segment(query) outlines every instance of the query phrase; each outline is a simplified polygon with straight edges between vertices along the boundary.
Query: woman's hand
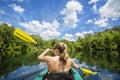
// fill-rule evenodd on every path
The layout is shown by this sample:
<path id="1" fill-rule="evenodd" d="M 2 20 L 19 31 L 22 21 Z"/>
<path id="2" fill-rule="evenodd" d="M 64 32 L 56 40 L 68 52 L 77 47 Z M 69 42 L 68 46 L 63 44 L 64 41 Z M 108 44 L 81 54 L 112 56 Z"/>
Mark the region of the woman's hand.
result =
<path id="1" fill-rule="evenodd" d="M 49 48 L 48 48 L 44 51 L 48 52 L 52 52 L 54 51 Z"/>
<path id="2" fill-rule="evenodd" d="M 48 49 L 45 49 L 45 51 L 41 53 L 38 57 L 38 59 L 44 62 L 48 62 L 50 60 L 50 56 L 47 56 L 47 53 L 52 52 L 53 52 L 50 48 L 46 48 Z"/>

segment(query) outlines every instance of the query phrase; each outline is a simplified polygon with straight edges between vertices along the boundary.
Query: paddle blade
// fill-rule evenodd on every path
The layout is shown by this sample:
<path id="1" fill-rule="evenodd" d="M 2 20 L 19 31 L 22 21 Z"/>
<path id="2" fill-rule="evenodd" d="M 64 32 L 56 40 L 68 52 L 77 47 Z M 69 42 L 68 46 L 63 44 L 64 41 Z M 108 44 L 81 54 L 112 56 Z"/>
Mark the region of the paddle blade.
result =
<path id="1" fill-rule="evenodd" d="M 93 74 L 93 75 L 97 73 L 98 72 L 94 72 L 90 70 L 84 68 L 80 68 L 84 73 Z"/>
<path id="2" fill-rule="evenodd" d="M 14 35 L 27 42 L 37 44 L 37 43 L 31 36 L 20 29 L 18 28 L 17 27 L 14 31 Z"/>
<path id="3" fill-rule="evenodd" d="M 90 70 L 84 68 L 80 68 L 84 74 L 83 78 L 85 78 L 89 76 L 90 75 L 94 75 L 98 73 L 96 72 L 94 72 Z"/>

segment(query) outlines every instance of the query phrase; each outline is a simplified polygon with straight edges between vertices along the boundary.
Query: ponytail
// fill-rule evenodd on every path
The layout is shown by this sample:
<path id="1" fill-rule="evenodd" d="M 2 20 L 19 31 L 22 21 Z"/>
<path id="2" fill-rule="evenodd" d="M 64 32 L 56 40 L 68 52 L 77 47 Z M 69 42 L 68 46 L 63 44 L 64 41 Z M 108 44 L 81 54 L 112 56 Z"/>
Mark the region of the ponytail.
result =
<path id="1" fill-rule="evenodd" d="M 63 64 L 66 64 L 69 57 L 69 55 L 67 51 L 67 45 L 61 42 L 59 42 L 55 44 L 55 49 L 56 47 L 59 51 L 60 53 L 59 57 L 60 55 L 59 60 L 63 62 Z"/>

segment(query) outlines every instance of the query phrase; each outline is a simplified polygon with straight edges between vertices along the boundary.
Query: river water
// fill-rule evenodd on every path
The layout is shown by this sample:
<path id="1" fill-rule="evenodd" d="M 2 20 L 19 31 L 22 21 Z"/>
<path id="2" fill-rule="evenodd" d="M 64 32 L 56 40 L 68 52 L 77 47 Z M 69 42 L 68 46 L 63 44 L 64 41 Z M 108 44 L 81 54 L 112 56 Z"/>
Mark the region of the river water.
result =
<path id="1" fill-rule="evenodd" d="M 22 66 L 17 69 L 14 71 L 10 73 L 9 74 L 7 77 L 2 76 L 1 79 L 2 80 L 33 80 L 41 74 L 39 73 L 47 67 L 45 63 L 40 63 L 40 64 L 32 66 Z M 92 66 L 89 66 L 85 63 L 84 62 L 80 64 L 77 62 L 80 62 L 76 59 L 73 60 L 81 67 L 83 67 L 93 71 L 96 71 L 97 73 L 98 74 L 88 76 L 85 80 L 120 80 L 120 75 L 116 74 L 118 73 L 113 73 L 109 71 L 106 69 L 102 69 L 95 67 L 97 66 L 90 67 Z M 82 75 L 81 72 L 80 75 Z"/>

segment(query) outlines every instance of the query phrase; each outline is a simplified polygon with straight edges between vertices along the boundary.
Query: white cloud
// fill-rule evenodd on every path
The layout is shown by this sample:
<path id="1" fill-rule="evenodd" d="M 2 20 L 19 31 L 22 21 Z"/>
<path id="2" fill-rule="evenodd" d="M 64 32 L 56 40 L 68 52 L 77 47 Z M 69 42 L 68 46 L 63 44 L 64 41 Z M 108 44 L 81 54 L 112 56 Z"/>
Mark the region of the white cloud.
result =
<path id="1" fill-rule="evenodd" d="M 98 0 L 92 0 L 87 3 L 90 4 L 98 2 Z"/>
<path id="2" fill-rule="evenodd" d="M 111 18 L 120 18 L 120 0 L 108 0 L 106 4 L 99 9 L 99 13 L 102 17 Z"/>
<path id="3" fill-rule="evenodd" d="M 39 21 L 35 20 L 33 20 L 29 22 L 20 22 L 19 25 L 23 27 L 28 31 L 33 32 L 38 32 L 42 30 L 42 26 Z"/>
<path id="4" fill-rule="evenodd" d="M 94 3 L 93 4 L 93 5 L 92 9 L 95 14 L 99 13 L 98 12 L 97 8 L 97 4 L 98 0 L 91 0 L 87 3 L 90 4 Z"/>
<path id="5" fill-rule="evenodd" d="M 70 41 L 75 41 L 74 36 L 71 34 L 66 33 L 62 38 L 63 39 Z"/>
<path id="6" fill-rule="evenodd" d="M 44 29 L 57 30 L 58 29 L 60 24 L 57 20 L 53 20 L 53 22 L 51 23 L 44 21 L 42 23 L 43 28 L 44 26 Z"/>
<path id="7" fill-rule="evenodd" d="M 92 23 L 92 19 L 87 19 L 89 20 L 85 23 L 88 24 Z"/>
<path id="8" fill-rule="evenodd" d="M 6 14 L 6 12 L 2 10 L 0 10 L 0 14 Z"/>
<path id="9" fill-rule="evenodd" d="M 83 38 L 84 36 L 84 34 L 79 32 L 75 33 L 76 38 L 77 37 L 79 37 Z"/>
<path id="10" fill-rule="evenodd" d="M 93 31 L 91 30 L 89 31 L 84 31 L 80 33 L 80 32 L 75 33 L 75 36 L 78 37 L 84 38 L 86 34 L 93 34 Z"/>
<path id="11" fill-rule="evenodd" d="M 25 9 L 18 5 L 14 4 L 10 5 L 11 9 L 12 7 L 15 12 L 23 13 L 25 10 Z"/>
<path id="12" fill-rule="evenodd" d="M 109 25 L 108 20 L 107 18 L 100 18 L 100 19 L 95 21 L 94 24 L 98 26 L 99 27 L 107 27 Z"/>
<path id="13" fill-rule="evenodd" d="M 45 40 L 46 40 L 60 36 L 61 34 L 58 30 L 60 24 L 57 20 L 53 20 L 53 22 L 51 23 L 44 21 L 41 23 L 40 22 L 36 20 L 33 20 L 29 22 L 22 22 L 18 24 L 22 26 L 28 31 L 34 33 L 39 33 L 40 36 Z"/>
<path id="14" fill-rule="evenodd" d="M 77 17 L 77 14 L 81 13 L 83 9 L 83 6 L 81 5 L 82 4 L 77 1 L 72 1 L 74 0 L 70 1 L 66 4 L 66 8 L 63 9 L 60 13 L 63 15 L 65 15 L 63 19 L 64 19 L 64 21 L 65 25 L 71 28 L 75 28 L 77 25 L 78 20 L 79 21 Z"/>
<path id="15" fill-rule="evenodd" d="M 53 27 L 58 28 L 59 28 L 60 24 L 57 20 L 54 20 L 53 23 Z"/>
<path id="16" fill-rule="evenodd" d="M 12 0 L 10 1 L 17 2 L 24 2 L 25 0 Z M 26 0 L 27 1 L 29 0 Z"/>
<path id="17" fill-rule="evenodd" d="M 10 28 L 12 25 L 10 23 L 6 22 L 0 22 L 0 24 L 7 24 Z"/>
<path id="18" fill-rule="evenodd" d="M 84 31 L 81 33 L 86 34 L 93 34 L 93 31 L 91 30 L 89 31 Z"/>
<path id="19" fill-rule="evenodd" d="M 119 19 L 114 18 L 111 20 L 116 21 Z"/>
<path id="20" fill-rule="evenodd" d="M 39 35 L 45 40 L 47 40 L 60 36 L 61 34 L 61 33 L 57 31 L 48 30 L 44 30 L 46 31 L 42 31 Z"/>
<path id="21" fill-rule="evenodd" d="M 16 0 L 19 2 L 23 2 L 25 0 Z"/>
<path id="22" fill-rule="evenodd" d="M 92 10 L 93 8 L 93 10 L 95 13 L 96 15 L 98 12 L 96 4 L 94 4 Z"/>

